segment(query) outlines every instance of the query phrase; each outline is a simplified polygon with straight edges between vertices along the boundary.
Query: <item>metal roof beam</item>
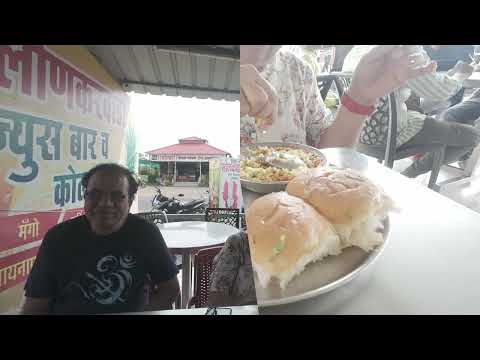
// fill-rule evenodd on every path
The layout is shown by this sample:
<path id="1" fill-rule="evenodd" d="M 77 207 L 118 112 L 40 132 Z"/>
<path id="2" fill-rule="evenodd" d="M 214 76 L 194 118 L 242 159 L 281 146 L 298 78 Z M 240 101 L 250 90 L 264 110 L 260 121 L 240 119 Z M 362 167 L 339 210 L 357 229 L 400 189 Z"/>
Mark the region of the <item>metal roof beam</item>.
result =
<path id="1" fill-rule="evenodd" d="M 240 60 L 240 49 L 229 49 L 215 46 L 203 45 L 156 45 L 156 48 L 161 51 L 175 52 L 193 55 L 197 55 L 238 61 Z"/>
<path id="2" fill-rule="evenodd" d="M 180 85 L 160 83 L 153 83 L 136 81 L 124 80 L 122 83 L 124 87 L 127 91 L 130 85 L 135 85 L 155 87 L 162 87 L 187 90 L 198 91 L 213 92 L 233 94 L 238 94 L 241 92 L 238 90 L 222 89 L 196 86 Z"/>

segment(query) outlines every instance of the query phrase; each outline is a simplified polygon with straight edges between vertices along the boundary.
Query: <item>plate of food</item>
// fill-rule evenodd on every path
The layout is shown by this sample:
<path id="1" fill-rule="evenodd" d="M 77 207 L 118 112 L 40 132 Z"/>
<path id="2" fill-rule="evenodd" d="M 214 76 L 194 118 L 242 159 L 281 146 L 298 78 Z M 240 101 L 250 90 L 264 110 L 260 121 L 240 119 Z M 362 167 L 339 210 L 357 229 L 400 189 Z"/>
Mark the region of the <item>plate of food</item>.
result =
<path id="1" fill-rule="evenodd" d="M 246 216 L 250 249 L 255 276 L 255 281 L 258 305 L 266 307 L 286 304 L 315 297 L 333 290 L 349 282 L 374 263 L 386 246 L 389 230 L 389 212 L 395 209 L 393 202 L 384 191 L 363 175 L 353 170 L 330 167 L 322 167 L 300 174 L 290 181 L 284 191 L 276 192 L 257 198 L 247 209 Z"/>
<path id="2" fill-rule="evenodd" d="M 327 165 L 327 159 L 320 150 L 303 144 L 275 142 L 267 142 L 248 146 L 241 149 L 240 173 L 241 183 L 244 188 L 257 193 L 266 194 L 277 191 L 282 191 L 295 176 L 306 169 L 311 169 Z"/>

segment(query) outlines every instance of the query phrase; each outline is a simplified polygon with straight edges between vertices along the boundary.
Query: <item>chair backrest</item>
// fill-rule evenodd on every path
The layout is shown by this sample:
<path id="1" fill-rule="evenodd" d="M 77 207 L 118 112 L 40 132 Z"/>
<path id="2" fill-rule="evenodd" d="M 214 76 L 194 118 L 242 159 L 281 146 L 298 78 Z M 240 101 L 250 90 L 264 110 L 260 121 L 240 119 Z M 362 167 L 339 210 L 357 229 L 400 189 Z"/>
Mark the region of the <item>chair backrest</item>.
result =
<path id="1" fill-rule="evenodd" d="M 239 209 L 223 208 L 207 208 L 205 215 L 205 221 L 209 222 L 213 222 L 224 223 L 235 227 L 240 229 L 240 213 Z"/>
<path id="2" fill-rule="evenodd" d="M 345 58 L 350 51 L 354 46 L 355 45 L 335 45 L 335 54 L 334 61 L 331 68 L 332 71 L 341 71 Z"/>
<path id="3" fill-rule="evenodd" d="M 193 301 L 189 304 L 190 306 L 194 305 L 196 308 L 208 306 L 208 298 L 211 280 L 211 274 L 214 268 L 213 263 L 214 258 L 221 250 L 224 246 L 216 246 L 214 247 L 206 248 L 198 251 L 194 256 L 194 294 Z"/>
<path id="4" fill-rule="evenodd" d="M 465 92 L 466 89 L 463 86 L 458 92 L 449 99 L 451 103 L 450 107 L 458 104 L 463 101 L 464 96 Z"/>
<path id="5" fill-rule="evenodd" d="M 389 113 L 388 133 L 387 137 L 387 141 L 385 147 L 385 157 L 384 155 L 385 165 L 388 167 L 393 168 L 393 163 L 396 158 L 396 148 L 397 150 L 396 142 L 397 136 L 398 118 L 396 99 L 395 93 L 393 92 L 388 95 Z"/>
<path id="6" fill-rule="evenodd" d="M 335 76 L 328 73 L 327 73 L 317 76 L 317 83 L 322 98 L 325 102 L 325 100 L 330 90 L 332 85 L 335 81 L 336 77 Z"/>
<path id="7" fill-rule="evenodd" d="M 359 140 L 359 146 L 357 146 L 357 150 L 380 160 L 385 160 L 385 165 L 389 167 L 393 167 L 393 162 L 396 158 L 398 117 L 396 99 L 396 94 L 393 92 L 386 96 L 380 98 L 376 109 L 372 115 L 366 120 L 361 132 Z"/>
<path id="8" fill-rule="evenodd" d="M 168 223 L 168 219 L 166 213 L 163 211 L 158 211 L 156 212 L 149 212 L 137 213 L 136 215 L 141 217 L 154 224 Z"/>
<path id="9" fill-rule="evenodd" d="M 320 74 L 317 78 L 317 84 L 321 95 L 324 102 L 327 97 L 328 93 L 334 83 L 339 97 L 342 96 L 346 88 L 350 85 L 349 80 L 350 73 L 331 72 L 329 73 Z"/>
<path id="10" fill-rule="evenodd" d="M 346 89 L 349 85 L 351 80 L 351 73 L 332 72 L 330 73 L 325 73 L 317 76 L 317 83 L 321 95 L 323 100 L 325 100 L 331 88 L 332 84 L 335 84 L 336 89 L 340 98 Z"/>
<path id="11" fill-rule="evenodd" d="M 245 231 L 247 230 L 247 228 L 245 212 L 244 212 L 240 214 L 240 228 Z"/>

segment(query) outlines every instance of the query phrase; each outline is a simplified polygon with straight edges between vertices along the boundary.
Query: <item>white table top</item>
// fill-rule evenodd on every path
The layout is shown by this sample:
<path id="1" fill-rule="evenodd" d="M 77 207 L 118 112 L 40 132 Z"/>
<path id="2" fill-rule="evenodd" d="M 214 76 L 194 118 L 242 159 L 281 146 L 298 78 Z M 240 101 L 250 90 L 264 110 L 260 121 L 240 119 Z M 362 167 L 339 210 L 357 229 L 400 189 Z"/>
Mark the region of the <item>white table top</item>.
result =
<path id="1" fill-rule="evenodd" d="M 480 314 L 480 214 L 473 211 L 441 195 L 414 181 L 377 163 L 375 159 L 368 158 L 368 161 L 356 162 L 367 176 L 382 186 L 403 211 L 390 215 L 390 238 L 383 253 L 370 269 L 348 284 L 331 292 L 309 300 L 277 307 L 259 308 L 260 314 Z M 323 149 L 327 159 L 335 163 L 342 158 L 335 149 Z M 348 164 L 351 159 L 347 159 L 342 165 Z"/>
<path id="2" fill-rule="evenodd" d="M 480 88 L 480 72 L 476 71 L 477 72 L 473 72 L 471 76 L 463 81 L 463 86 L 466 88 Z"/>
<path id="3" fill-rule="evenodd" d="M 157 225 L 165 241 L 168 248 L 173 249 L 188 249 L 212 246 L 224 244 L 226 240 L 229 236 L 239 232 L 240 230 L 233 226 L 221 223 L 198 221 L 183 221 L 181 222 L 176 222 L 160 224 Z"/>
<path id="4" fill-rule="evenodd" d="M 128 313 L 123 315 L 205 315 L 207 311 L 207 308 L 193 308 L 191 309 L 182 309 L 174 310 L 154 311 L 146 312 Z M 225 308 L 232 309 L 231 315 L 258 315 L 258 310 L 257 306 L 249 305 L 251 306 L 238 306 L 220 307 Z M 222 311 L 219 307 L 218 310 L 219 314 Z"/>

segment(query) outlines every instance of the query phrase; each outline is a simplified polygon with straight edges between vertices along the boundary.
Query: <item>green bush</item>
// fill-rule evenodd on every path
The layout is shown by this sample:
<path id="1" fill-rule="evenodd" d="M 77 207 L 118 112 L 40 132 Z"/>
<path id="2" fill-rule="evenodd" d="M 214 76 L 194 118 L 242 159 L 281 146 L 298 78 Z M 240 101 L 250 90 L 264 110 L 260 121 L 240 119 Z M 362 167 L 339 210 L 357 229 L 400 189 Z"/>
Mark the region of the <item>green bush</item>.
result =
<path id="1" fill-rule="evenodd" d="M 148 168 L 143 166 L 142 165 L 139 169 L 139 175 L 148 175 Z"/>
<path id="2" fill-rule="evenodd" d="M 153 184 L 156 183 L 156 176 L 154 175 L 149 174 L 148 177 L 148 182 L 149 184 Z"/>

